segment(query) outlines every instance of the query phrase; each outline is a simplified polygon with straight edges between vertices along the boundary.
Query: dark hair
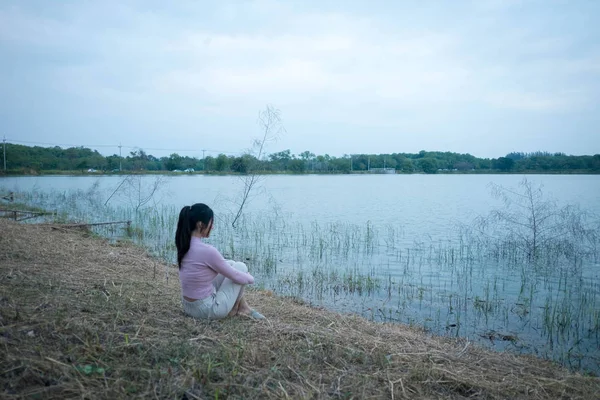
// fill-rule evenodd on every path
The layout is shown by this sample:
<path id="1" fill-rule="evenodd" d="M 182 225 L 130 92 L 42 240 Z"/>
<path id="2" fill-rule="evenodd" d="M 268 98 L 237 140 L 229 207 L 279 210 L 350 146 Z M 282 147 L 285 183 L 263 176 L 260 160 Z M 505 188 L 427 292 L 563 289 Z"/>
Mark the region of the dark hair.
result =
<path id="1" fill-rule="evenodd" d="M 199 221 L 206 226 L 213 220 L 214 213 L 210 207 L 201 203 L 197 203 L 191 206 L 184 206 L 181 210 L 179 216 L 175 238 L 175 242 L 177 249 L 177 261 L 180 269 L 181 267 L 181 262 L 186 253 L 189 251 L 192 233 L 196 228 Z"/>

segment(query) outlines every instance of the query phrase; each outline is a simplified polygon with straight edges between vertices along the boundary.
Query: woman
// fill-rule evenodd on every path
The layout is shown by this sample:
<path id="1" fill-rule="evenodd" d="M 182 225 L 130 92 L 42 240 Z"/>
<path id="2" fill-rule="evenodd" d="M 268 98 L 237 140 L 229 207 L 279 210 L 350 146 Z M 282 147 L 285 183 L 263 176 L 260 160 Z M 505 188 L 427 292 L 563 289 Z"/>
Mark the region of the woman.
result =
<path id="1" fill-rule="evenodd" d="M 250 308 L 243 296 L 243 289 L 245 285 L 254 283 L 254 277 L 248 273 L 247 267 L 244 263 L 225 260 L 218 250 L 202 241 L 202 238 L 209 238 L 212 229 L 214 213 L 211 208 L 204 204 L 198 203 L 191 206 L 184 206 L 180 213 L 175 238 L 178 256 L 179 274 L 182 290 L 182 302 L 185 313 L 193 317 L 201 319 L 221 319 L 229 316 L 242 315 L 257 319 L 265 319 L 263 315 Z"/>

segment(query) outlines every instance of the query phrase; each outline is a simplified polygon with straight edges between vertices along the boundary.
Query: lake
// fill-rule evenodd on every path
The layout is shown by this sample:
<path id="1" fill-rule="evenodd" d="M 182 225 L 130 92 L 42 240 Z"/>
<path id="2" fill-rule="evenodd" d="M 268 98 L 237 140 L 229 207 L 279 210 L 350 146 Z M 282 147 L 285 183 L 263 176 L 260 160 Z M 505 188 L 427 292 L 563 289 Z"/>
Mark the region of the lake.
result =
<path id="1" fill-rule="evenodd" d="M 144 205 L 157 177 L 147 175 L 135 177 L 123 185 L 123 176 L 56 176 L 0 178 L 0 190 L 18 192 L 18 200 L 68 214 L 71 218 L 92 222 L 126 219 L 136 221 L 128 234 L 162 258 L 174 260 L 173 236 L 179 208 L 199 202 L 210 204 L 218 218 L 210 241 L 227 256 L 245 260 L 263 288 L 342 312 L 353 312 L 374 320 L 414 324 L 436 334 L 461 337 L 493 348 L 539 355 L 575 369 L 600 373 L 600 234 L 597 216 L 600 212 L 600 175 L 527 175 L 533 189 L 532 199 L 539 202 L 535 242 L 531 245 L 527 203 L 520 204 L 523 175 L 266 175 L 255 189 L 241 221 L 233 228 L 230 224 L 244 185 L 240 176 L 162 175 L 156 191 Z M 492 185 L 501 185 L 512 202 L 509 207 L 491 193 Z M 478 216 L 489 216 L 495 209 L 502 220 L 484 226 L 476 221 Z M 116 227 L 98 229 L 99 233 L 109 236 L 123 234 Z M 164 272 L 175 280 L 174 269 Z M 580 208 L 565 209 L 566 204 Z"/>

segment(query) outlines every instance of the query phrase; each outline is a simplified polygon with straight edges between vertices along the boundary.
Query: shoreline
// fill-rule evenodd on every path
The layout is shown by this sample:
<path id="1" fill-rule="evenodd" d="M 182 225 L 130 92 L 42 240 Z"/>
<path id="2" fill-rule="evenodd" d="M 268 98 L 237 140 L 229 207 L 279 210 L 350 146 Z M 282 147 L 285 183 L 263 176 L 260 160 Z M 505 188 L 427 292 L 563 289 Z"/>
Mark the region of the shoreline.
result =
<path id="1" fill-rule="evenodd" d="M 123 397 L 194 398 L 238 396 L 245 398 L 467 398 L 594 398 L 600 391 L 600 378 L 574 373 L 549 361 L 529 356 L 495 352 L 466 341 L 433 336 L 419 329 L 402 325 L 370 322 L 360 317 L 309 307 L 289 298 L 278 297 L 267 291 L 248 290 L 248 301 L 267 316 L 268 321 L 259 322 L 238 317 L 209 322 L 195 320 L 182 314 L 177 272 L 128 242 L 111 243 L 84 230 L 67 229 L 57 225 L 20 224 L 0 219 L 0 286 L 1 290 L 0 339 L 4 344 L 0 364 L 3 397 L 37 395 L 45 398 L 84 397 Z"/>
<path id="2" fill-rule="evenodd" d="M 303 176 L 364 175 L 600 175 L 600 171 L 591 171 L 587 170 L 575 171 L 539 171 L 535 170 L 503 172 L 504 171 L 478 170 L 476 171 L 438 171 L 435 173 L 413 172 L 406 172 L 398 171 L 394 174 L 372 173 L 366 171 L 346 172 L 308 172 L 298 173 L 286 171 L 266 171 L 258 172 L 253 175 L 262 176 L 273 176 L 277 175 L 292 176 Z M 211 171 L 207 172 L 198 171 L 190 172 L 150 171 L 139 171 L 105 172 L 59 171 L 32 171 L 27 172 L 19 171 L 0 171 L 0 179 L 4 177 L 29 177 L 70 176 L 103 177 L 139 175 L 146 175 L 153 176 L 157 175 L 166 176 L 235 176 L 239 177 L 248 176 L 252 176 L 249 174 Z"/>

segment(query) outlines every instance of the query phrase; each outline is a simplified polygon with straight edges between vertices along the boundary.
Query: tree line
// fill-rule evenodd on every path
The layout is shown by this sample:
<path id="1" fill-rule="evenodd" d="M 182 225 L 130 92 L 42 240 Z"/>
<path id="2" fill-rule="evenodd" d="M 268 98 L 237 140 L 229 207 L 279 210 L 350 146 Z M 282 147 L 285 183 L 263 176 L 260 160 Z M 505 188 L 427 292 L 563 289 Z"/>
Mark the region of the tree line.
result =
<path id="1" fill-rule="evenodd" d="M 499 158 L 479 158 L 472 155 L 449 152 L 423 151 L 415 153 L 367 154 L 355 154 L 338 157 L 327 155 L 317 155 L 309 151 L 293 154 L 288 150 L 268 154 L 259 160 L 249 154 L 234 156 L 222 154 L 202 158 L 183 156 L 176 153 L 163 157 L 156 157 L 139 148 L 122 157 L 116 154 L 104 157 L 98 151 L 83 147 L 62 148 L 57 146 L 51 147 L 29 146 L 7 143 L 6 154 L 7 170 L 16 172 L 87 171 L 91 169 L 104 172 L 135 171 L 182 171 L 188 169 L 210 173 L 247 173 L 252 165 L 252 170 L 267 173 L 338 173 L 365 172 L 374 168 L 393 168 L 399 173 L 491 172 L 503 172 L 524 173 L 529 172 L 600 173 L 600 154 L 579 156 L 545 152 L 525 153 L 511 153 Z"/>

